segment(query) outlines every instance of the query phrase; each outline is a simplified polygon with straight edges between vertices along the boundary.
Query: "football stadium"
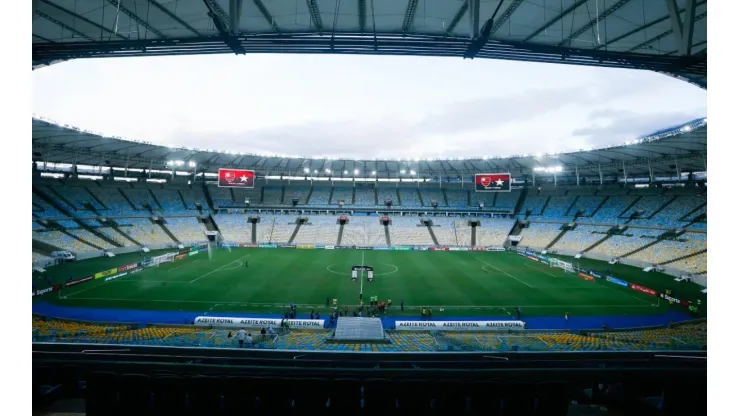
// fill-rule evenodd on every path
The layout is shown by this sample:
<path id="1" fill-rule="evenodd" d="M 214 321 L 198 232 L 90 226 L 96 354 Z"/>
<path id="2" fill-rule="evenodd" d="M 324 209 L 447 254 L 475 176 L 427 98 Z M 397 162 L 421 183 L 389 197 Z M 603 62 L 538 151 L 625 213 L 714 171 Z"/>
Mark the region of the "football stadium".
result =
<path id="1" fill-rule="evenodd" d="M 231 414 L 270 410 L 357 414 L 361 412 L 547 415 L 576 414 L 571 402 L 606 405 L 629 414 L 665 414 L 706 408 L 707 295 L 707 118 L 689 120 L 609 146 L 542 155 L 399 159 L 288 157 L 170 146 L 108 136 L 36 116 L 32 120 L 32 289 L 35 405 L 71 397 L 84 398 L 88 414 L 158 413 L 175 409 L 186 414 Z M 312 1 L 49 1 L 34 1 L 33 69 L 48 72 L 67 61 L 92 58 L 255 53 L 401 55 L 510 60 L 567 64 L 655 71 L 706 89 L 706 2 L 620 0 Z M 116 29 L 133 23 L 148 34 L 135 38 Z M 597 44 L 589 44 L 597 24 L 608 27 Z M 443 31 L 418 23 L 423 20 L 443 19 Z M 616 399 L 609 387 L 617 383 L 628 391 Z M 545 32 L 568 23 L 556 40 Z M 670 381 L 678 373 L 692 381 L 680 384 Z"/>

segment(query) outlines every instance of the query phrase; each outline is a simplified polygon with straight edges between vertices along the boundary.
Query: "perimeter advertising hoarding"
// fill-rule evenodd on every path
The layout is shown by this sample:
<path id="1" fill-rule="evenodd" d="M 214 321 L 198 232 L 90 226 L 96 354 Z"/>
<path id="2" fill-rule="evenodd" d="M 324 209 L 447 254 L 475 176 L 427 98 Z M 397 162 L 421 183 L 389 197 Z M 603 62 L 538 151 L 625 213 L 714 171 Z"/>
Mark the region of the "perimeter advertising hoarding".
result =
<path id="1" fill-rule="evenodd" d="M 255 178 L 255 173 L 253 170 L 235 169 L 220 168 L 218 175 L 218 187 L 245 188 L 254 188 Z"/>
<path id="2" fill-rule="evenodd" d="M 484 174 L 475 174 L 475 192 L 511 192 L 511 173 L 486 173 Z"/>

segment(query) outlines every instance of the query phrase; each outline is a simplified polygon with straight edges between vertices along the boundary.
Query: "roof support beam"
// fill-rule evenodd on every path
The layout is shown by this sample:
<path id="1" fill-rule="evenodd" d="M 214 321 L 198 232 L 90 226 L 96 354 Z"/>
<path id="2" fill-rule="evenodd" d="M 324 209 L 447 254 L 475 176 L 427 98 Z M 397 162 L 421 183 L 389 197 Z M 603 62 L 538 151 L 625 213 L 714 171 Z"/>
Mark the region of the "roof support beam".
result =
<path id="1" fill-rule="evenodd" d="M 199 32 L 190 25 L 168 9 L 160 4 L 158 0 L 148 0 L 151 5 L 155 7 L 163 13 L 179 24 L 183 27 L 190 31 L 197 36 L 199 37 L 203 36 Z"/>
<path id="2" fill-rule="evenodd" d="M 246 53 L 241 44 L 230 32 L 232 20 L 228 14 L 220 7 L 216 0 L 203 0 L 204 3 L 209 11 L 208 16 L 212 19 L 215 26 L 225 44 L 237 55 Z M 237 8 L 241 11 L 241 5 Z M 230 1 L 230 9 L 231 7 L 231 0 Z"/>
<path id="3" fill-rule="evenodd" d="M 132 20 L 134 20 L 137 24 L 142 26 L 148 30 L 161 38 L 168 38 L 166 35 L 152 26 L 133 12 L 124 6 L 120 4 L 120 1 L 114 0 L 107 0 L 111 5 L 119 10 L 126 15 Z"/>
<path id="4" fill-rule="evenodd" d="M 105 27 L 74 12 L 47 0 L 38 0 L 39 2 L 62 12 L 73 17 L 74 19 L 79 20 L 97 28 L 102 31 L 115 36 L 121 39 L 129 39 L 121 34 L 116 33 Z"/>
<path id="5" fill-rule="evenodd" d="M 567 43 L 569 44 L 574 39 L 578 38 L 580 35 L 593 28 L 593 26 L 605 19 L 626 4 L 630 2 L 630 0 L 620 0 L 611 7 L 599 14 L 593 19 L 588 23 L 577 30 L 571 33 L 571 35 L 561 41 L 557 46 L 563 46 Z"/>
<path id="6" fill-rule="evenodd" d="M 468 7 L 470 20 L 470 40 L 474 39 L 479 36 L 480 20 L 480 0 L 467 0 Z"/>
<path id="7" fill-rule="evenodd" d="M 668 10 L 673 32 L 680 55 L 687 56 L 691 54 L 692 42 L 694 28 L 696 5 L 696 0 L 687 0 L 683 23 L 677 5 L 676 0 L 665 0 Z"/>
<path id="8" fill-rule="evenodd" d="M 229 0 L 229 6 L 230 28 L 230 33 L 233 37 L 240 33 L 240 21 L 242 10 L 243 0 Z"/>
<path id="9" fill-rule="evenodd" d="M 366 5 L 365 0 L 358 0 L 358 25 L 360 29 L 360 32 L 364 33 L 365 29 L 366 19 Z"/>
<path id="10" fill-rule="evenodd" d="M 465 14 L 469 7 L 469 0 L 463 2 L 453 18 L 452 19 L 447 27 L 446 26 L 445 33 L 448 35 L 450 35 Z"/>
<path id="11" fill-rule="evenodd" d="M 280 29 L 276 23 L 273 17 L 261 0 L 253 0 L 254 5 L 256 6 L 264 18 L 271 26 L 275 32 L 280 32 Z"/>
<path id="12" fill-rule="evenodd" d="M 402 32 L 405 33 L 409 31 L 413 23 L 414 18 L 418 3 L 419 0 L 408 0 L 407 6 L 402 27 Z"/>
<path id="13" fill-rule="evenodd" d="M 629 50 L 631 52 L 638 51 L 655 42 L 673 33 L 673 29 L 664 32 L 635 46 Z M 696 16 L 694 20 L 701 20 L 707 16 L 707 12 L 705 12 Z M 681 52 L 679 49 L 679 53 Z"/>
<path id="14" fill-rule="evenodd" d="M 569 7 L 564 10 L 559 14 L 547 22 L 536 30 L 531 34 L 524 39 L 523 42 L 527 42 L 537 36 L 551 26 L 556 23 L 562 20 L 566 16 L 571 13 L 572 13 L 579 7 L 589 0 L 578 0 Z"/>
<path id="15" fill-rule="evenodd" d="M 525 0 L 513 0 L 509 6 L 504 12 L 502 16 L 495 22 L 491 31 L 491 35 L 495 34 L 500 27 L 507 21 L 508 21 L 513 14 L 516 10 Z"/>
<path id="16" fill-rule="evenodd" d="M 95 42 L 96 40 L 85 34 L 69 26 L 64 23 L 53 18 L 38 10 L 35 10 L 35 14 L 42 18 L 43 18 L 51 22 L 72 33 L 87 40 Z"/>
<path id="17" fill-rule="evenodd" d="M 316 0 L 306 0 L 309 11 L 311 16 L 311 20 L 314 26 L 320 34 L 323 30 L 323 25 L 321 17 L 320 12 L 317 5 Z"/>

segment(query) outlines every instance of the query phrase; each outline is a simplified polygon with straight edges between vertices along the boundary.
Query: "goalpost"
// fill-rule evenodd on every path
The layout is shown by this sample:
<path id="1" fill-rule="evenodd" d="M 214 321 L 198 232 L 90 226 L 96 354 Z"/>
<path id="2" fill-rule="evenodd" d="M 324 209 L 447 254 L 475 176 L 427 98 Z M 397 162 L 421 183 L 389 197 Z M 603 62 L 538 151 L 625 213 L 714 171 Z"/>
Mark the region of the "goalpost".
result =
<path id="1" fill-rule="evenodd" d="M 209 259 L 210 261 L 213 257 L 213 247 L 222 247 L 226 248 L 231 253 L 231 245 L 226 242 L 219 231 L 205 231 L 207 239 L 207 248 Z"/>
<path id="2" fill-rule="evenodd" d="M 558 259 L 552 258 L 550 258 L 550 267 L 554 267 L 561 268 L 564 272 L 569 273 L 575 273 L 575 270 L 572 264 Z"/>

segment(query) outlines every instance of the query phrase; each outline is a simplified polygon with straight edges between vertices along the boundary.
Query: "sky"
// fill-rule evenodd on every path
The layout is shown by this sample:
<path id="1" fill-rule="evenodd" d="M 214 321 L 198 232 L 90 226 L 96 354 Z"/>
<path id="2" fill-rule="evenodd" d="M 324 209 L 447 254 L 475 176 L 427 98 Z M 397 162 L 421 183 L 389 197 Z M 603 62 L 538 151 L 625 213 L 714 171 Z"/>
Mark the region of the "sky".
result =
<path id="1" fill-rule="evenodd" d="M 76 60 L 33 71 L 33 114 L 95 132 L 171 146 L 287 156 L 371 159 L 378 158 L 457 158 L 563 152 L 619 144 L 659 130 L 707 115 L 706 91 L 677 79 L 652 72 L 478 59 L 407 57 L 302 55 L 233 55 Z"/>

